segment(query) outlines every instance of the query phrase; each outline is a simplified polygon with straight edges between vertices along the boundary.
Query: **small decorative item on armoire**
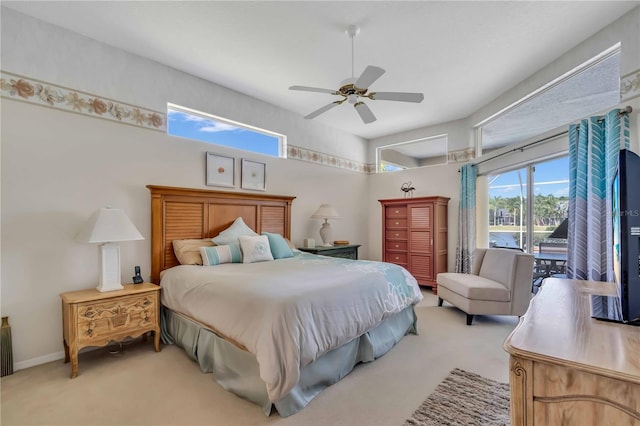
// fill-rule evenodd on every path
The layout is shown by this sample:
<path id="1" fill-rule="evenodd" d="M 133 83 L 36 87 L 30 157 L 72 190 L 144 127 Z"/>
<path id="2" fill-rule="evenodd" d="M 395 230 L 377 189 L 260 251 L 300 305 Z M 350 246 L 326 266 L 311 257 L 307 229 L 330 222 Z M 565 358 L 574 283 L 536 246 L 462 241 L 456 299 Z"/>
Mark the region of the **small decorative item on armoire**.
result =
<path id="1" fill-rule="evenodd" d="M 13 365 L 12 344 L 11 329 L 8 321 L 8 317 L 1 317 L 0 340 L 0 376 L 5 376 L 13 373 Z"/>
<path id="2" fill-rule="evenodd" d="M 406 182 L 401 185 L 401 189 L 404 193 L 404 196 L 405 198 L 414 196 L 413 195 L 413 191 L 415 190 L 415 187 L 412 186 L 412 182 Z"/>

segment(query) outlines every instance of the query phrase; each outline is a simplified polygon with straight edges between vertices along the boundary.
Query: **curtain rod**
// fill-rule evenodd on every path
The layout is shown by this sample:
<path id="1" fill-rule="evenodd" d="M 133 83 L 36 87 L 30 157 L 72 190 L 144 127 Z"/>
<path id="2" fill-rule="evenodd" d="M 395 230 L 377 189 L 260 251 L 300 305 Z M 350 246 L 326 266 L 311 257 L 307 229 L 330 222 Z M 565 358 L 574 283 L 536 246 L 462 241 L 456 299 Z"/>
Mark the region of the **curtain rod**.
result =
<path id="1" fill-rule="evenodd" d="M 518 151 L 522 152 L 524 149 L 536 144 L 546 142 L 552 139 L 568 134 L 568 130 L 550 136 L 510 150 L 489 158 L 480 161 L 476 163 L 471 163 L 474 167 L 485 162 L 490 161 L 505 155 L 513 153 Z M 632 112 L 633 108 L 631 106 L 627 106 L 623 109 L 620 109 L 617 113 L 618 116 L 626 115 Z M 460 172 L 460 169 L 457 171 Z"/>
<path id="2" fill-rule="evenodd" d="M 626 106 L 624 109 L 620 109 L 617 113 L 617 116 L 622 116 L 631 113 L 633 110 L 634 109 L 630 106 Z M 604 117 L 601 117 L 597 120 L 600 124 L 600 122 L 604 121 Z"/>

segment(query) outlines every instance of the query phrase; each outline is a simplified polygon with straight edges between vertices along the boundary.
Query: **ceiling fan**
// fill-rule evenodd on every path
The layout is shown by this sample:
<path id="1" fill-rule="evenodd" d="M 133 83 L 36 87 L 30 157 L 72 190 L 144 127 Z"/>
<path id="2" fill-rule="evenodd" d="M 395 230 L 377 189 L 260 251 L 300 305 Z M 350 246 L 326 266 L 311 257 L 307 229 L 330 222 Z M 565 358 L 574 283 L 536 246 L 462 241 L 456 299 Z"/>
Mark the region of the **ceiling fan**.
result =
<path id="1" fill-rule="evenodd" d="M 354 25 L 350 25 L 346 31 L 347 35 L 351 38 L 352 50 L 352 77 L 342 82 L 340 88 L 336 90 L 296 85 L 288 87 L 292 90 L 327 93 L 333 95 L 341 96 L 343 98 L 332 102 L 312 112 L 304 117 L 306 119 L 312 119 L 325 112 L 347 101 L 354 106 L 363 122 L 367 124 L 376 121 L 376 118 L 370 109 L 361 99 L 396 101 L 419 103 L 424 99 L 424 95 L 420 93 L 396 92 L 372 92 L 368 93 L 369 87 L 373 83 L 385 73 L 384 69 L 371 65 L 367 66 L 360 76 L 356 79 L 354 76 L 354 38 L 359 34 L 360 28 Z"/>

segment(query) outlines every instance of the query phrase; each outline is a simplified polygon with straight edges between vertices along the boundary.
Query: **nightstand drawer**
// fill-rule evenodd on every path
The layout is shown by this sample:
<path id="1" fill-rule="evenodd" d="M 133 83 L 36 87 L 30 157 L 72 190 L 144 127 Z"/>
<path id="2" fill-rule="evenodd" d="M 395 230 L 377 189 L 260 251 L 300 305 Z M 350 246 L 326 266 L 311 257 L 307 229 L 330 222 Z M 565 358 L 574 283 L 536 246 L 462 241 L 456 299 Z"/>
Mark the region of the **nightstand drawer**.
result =
<path id="1" fill-rule="evenodd" d="M 128 333 L 136 332 L 140 335 L 140 331 L 145 329 L 152 330 L 157 326 L 156 312 L 157 308 L 157 292 L 143 294 L 95 302 L 85 302 L 78 305 L 78 313 L 77 332 L 79 343 L 84 346 L 89 342 L 126 337 Z"/>

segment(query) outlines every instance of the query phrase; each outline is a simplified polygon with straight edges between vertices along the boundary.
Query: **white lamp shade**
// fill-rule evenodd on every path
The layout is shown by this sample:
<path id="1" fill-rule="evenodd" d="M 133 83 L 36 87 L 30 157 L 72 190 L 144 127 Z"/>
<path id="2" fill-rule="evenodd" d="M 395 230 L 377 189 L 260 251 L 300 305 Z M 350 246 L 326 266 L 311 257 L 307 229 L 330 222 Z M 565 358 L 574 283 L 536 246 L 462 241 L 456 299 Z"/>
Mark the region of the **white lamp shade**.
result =
<path id="1" fill-rule="evenodd" d="M 336 219 L 340 218 L 340 216 L 333 206 L 329 204 L 322 204 L 311 217 L 313 218 L 326 219 Z"/>
<path id="2" fill-rule="evenodd" d="M 144 240 L 144 238 L 131 221 L 121 209 L 116 209 L 108 207 L 101 209 L 94 213 L 81 231 L 77 235 L 75 239 L 80 242 L 93 243 L 100 243 L 139 240 Z"/>

